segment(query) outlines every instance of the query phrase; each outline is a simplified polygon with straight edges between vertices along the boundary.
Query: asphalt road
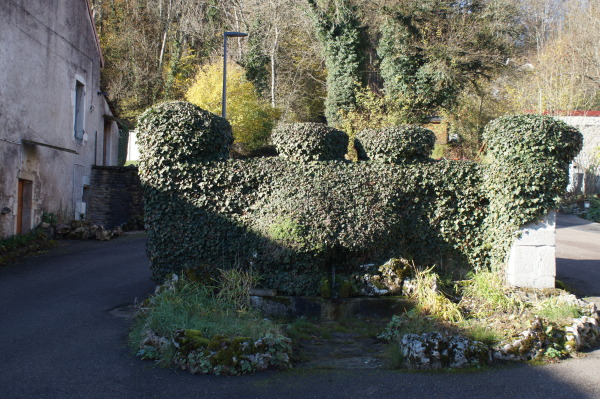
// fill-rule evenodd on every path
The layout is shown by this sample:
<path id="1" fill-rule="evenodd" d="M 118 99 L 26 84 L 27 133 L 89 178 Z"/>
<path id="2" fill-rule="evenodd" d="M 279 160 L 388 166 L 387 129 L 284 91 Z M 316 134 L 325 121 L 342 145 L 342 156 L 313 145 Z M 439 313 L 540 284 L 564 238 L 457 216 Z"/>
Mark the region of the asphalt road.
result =
<path id="1" fill-rule="evenodd" d="M 114 309 L 147 297 L 154 289 L 144 248 L 144 236 L 129 236 L 108 242 L 63 242 L 61 246 L 0 270 L 0 399 L 25 398 L 348 398 L 545 398 L 600 398 L 600 350 L 589 353 L 586 357 L 543 366 L 516 365 L 473 372 L 416 372 L 377 370 L 294 370 L 287 372 L 265 372 L 250 376 L 232 377 L 192 375 L 174 370 L 157 368 L 153 364 L 131 356 L 126 345 L 128 319 L 115 316 Z M 600 254 L 600 231 L 592 231 L 593 254 Z M 557 229 L 561 259 L 576 258 L 561 251 L 562 229 Z"/>
<path id="2" fill-rule="evenodd" d="M 557 219 L 557 240 L 556 244 L 557 256 L 557 278 L 566 283 L 570 290 L 583 297 L 591 297 L 600 307 L 600 223 L 593 223 L 580 218 L 574 215 L 559 215 Z"/>

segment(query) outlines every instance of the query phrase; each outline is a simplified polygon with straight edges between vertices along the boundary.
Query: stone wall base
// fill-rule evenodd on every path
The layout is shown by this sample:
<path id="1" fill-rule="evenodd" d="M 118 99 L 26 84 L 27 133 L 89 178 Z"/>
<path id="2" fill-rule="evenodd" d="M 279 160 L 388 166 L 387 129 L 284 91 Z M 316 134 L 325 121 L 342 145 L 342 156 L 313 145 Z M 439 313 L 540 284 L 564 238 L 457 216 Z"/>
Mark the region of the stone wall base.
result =
<path id="1" fill-rule="evenodd" d="M 556 265 L 555 256 L 556 251 L 555 242 L 556 211 L 550 211 L 541 221 L 537 222 L 531 223 L 521 228 L 521 237 L 515 240 L 510 252 L 506 273 L 507 281 L 511 286 L 540 289 L 555 288 Z"/>

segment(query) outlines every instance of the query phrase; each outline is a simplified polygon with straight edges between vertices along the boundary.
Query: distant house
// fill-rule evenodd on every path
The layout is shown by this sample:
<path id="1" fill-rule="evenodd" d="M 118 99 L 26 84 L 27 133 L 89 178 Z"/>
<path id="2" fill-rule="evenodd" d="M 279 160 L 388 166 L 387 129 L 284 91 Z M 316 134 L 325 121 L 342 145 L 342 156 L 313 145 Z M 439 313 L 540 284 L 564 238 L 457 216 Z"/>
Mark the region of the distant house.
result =
<path id="1" fill-rule="evenodd" d="M 103 60 L 88 0 L 0 0 L 0 236 L 24 233 L 39 223 L 43 211 L 56 213 L 67 219 L 78 218 L 86 213 L 86 197 L 88 193 L 92 165 L 117 165 L 118 147 L 118 127 L 100 88 L 100 72 Z"/>
<path id="2" fill-rule="evenodd" d="M 591 194 L 600 192 L 600 111 L 572 111 L 563 116 L 554 116 L 556 119 L 560 119 L 566 123 L 579 129 L 583 135 L 584 140 L 582 149 L 580 153 L 573 162 L 571 166 L 571 180 L 569 190 L 578 193 L 582 193 Z"/>

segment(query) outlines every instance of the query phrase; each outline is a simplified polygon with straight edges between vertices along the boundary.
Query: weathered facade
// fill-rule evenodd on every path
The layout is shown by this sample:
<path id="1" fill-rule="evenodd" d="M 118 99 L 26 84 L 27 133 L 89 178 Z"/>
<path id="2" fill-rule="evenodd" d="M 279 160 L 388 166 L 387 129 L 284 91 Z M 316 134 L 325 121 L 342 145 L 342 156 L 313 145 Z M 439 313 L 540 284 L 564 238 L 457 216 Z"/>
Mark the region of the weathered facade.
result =
<path id="1" fill-rule="evenodd" d="M 86 212 L 86 198 L 90 183 L 91 165 L 115 165 L 117 161 L 118 128 L 112 116 L 100 87 L 100 69 L 102 65 L 102 56 L 88 0 L 1 0 L 0 8 L 0 237 L 26 232 L 39 223 L 43 211 L 52 212 L 66 219 L 79 218 Z"/>
<path id="2" fill-rule="evenodd" d="M 572 113 L 575 115 L 565 116 L 558 116 L 557 118 L 579 129 L 584 137 L 583 147 L 580 153 L 572 164 L 571 171 L 571 179 L 570 190 L 579 193 L 591 194 L 600 192 L 600 169 L 599 165 L 600 147 L 600 111 L 581 111 Z"/>

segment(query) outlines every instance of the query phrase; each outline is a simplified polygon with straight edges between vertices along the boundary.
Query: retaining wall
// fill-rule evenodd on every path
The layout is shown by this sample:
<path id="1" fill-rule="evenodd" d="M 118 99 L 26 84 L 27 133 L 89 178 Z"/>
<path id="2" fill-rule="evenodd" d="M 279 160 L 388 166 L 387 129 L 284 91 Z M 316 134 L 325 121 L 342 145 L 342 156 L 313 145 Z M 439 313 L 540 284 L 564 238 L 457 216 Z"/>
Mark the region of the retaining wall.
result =
<path id="1" fill-rule="evenodd" d="M 130 221 L 143 217 L 143 203 L 142 188 L 137 168 L 133 167 L 112 167 L 94 166 L 92 169 L 87 218 L 95 224 L 101 225 L 107 228 L 113 228 L 124 224 Z"/>

